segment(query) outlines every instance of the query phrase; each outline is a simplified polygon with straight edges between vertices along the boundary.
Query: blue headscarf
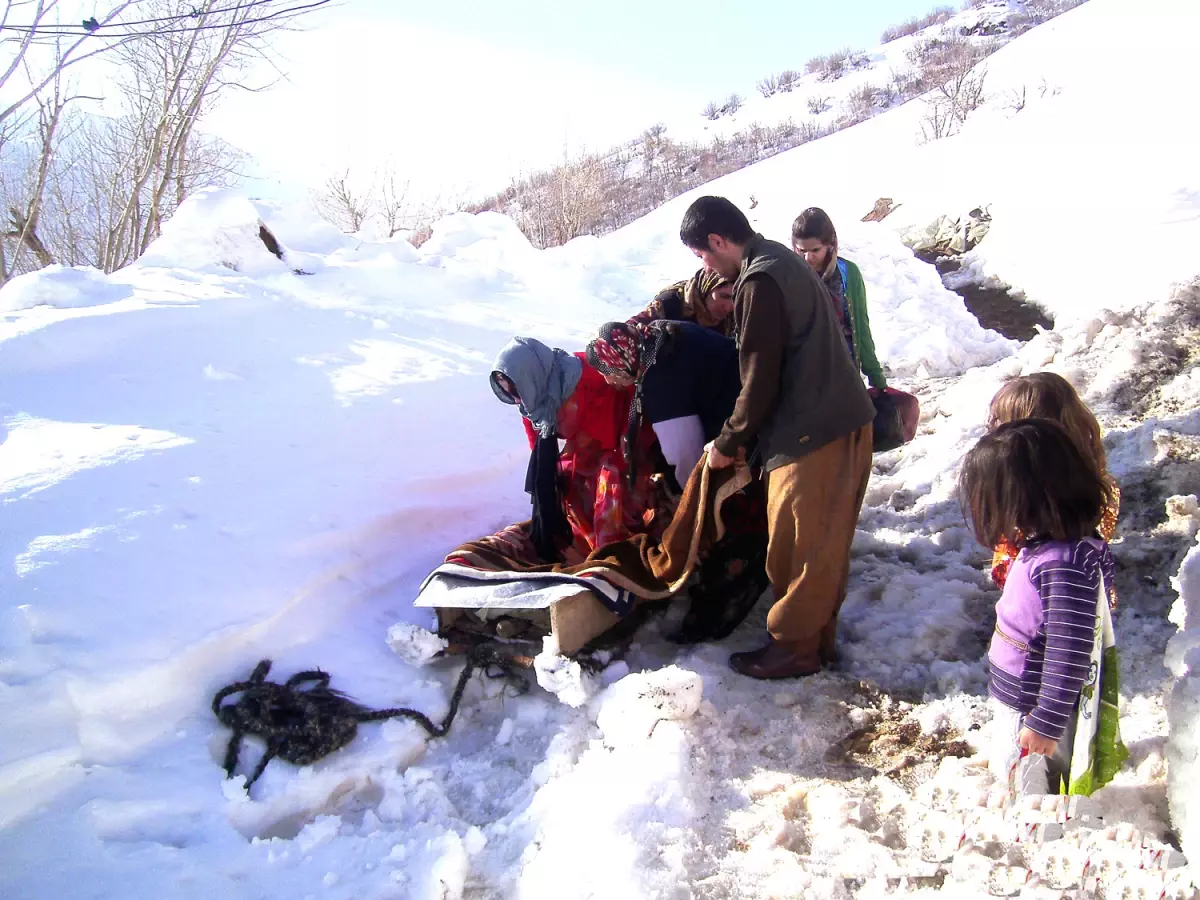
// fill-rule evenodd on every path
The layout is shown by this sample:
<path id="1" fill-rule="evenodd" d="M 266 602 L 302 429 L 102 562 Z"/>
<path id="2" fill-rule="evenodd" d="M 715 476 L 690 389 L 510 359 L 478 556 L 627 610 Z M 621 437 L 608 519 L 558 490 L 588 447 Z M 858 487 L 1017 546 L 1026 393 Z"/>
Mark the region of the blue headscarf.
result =
<path id="1" fill-rule="evenodd" d="M 582 360 L 560 349 L 548 347 L 536 339 L 524 337 L 516 337 L 500 351 L 493 366 L 493 372 L 500 372 L 513 383 L 520 398 L 519 409 L 542 437 L 552 437 L 556 434 L 558 410 L 574 391 L 582 374 Z M 502 401 L 511 403 L 494 379 L 489 378 L 493 390 Z"/>

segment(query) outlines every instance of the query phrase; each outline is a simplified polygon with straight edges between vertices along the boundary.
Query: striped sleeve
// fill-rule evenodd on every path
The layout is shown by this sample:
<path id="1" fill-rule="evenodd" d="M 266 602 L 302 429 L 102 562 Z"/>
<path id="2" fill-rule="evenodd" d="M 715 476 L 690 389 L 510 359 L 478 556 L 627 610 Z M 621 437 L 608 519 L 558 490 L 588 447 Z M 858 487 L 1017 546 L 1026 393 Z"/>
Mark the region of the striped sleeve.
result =
<path id="1" fill-rule="evenodd" d="M 1042 736 L 1055 740 L 1061 739 L 1087 679 L 1094 636 L 1100 564 L 1098 553 L 1075 553 L 1074 559 L 1049 561 L 1031 572 L 1031 579 L 1041 598 L 1044 612 L 1043 628 L 1045 637 L 1040 684 L 1035 705 L 1025 719 L 1025 725 Z"/>

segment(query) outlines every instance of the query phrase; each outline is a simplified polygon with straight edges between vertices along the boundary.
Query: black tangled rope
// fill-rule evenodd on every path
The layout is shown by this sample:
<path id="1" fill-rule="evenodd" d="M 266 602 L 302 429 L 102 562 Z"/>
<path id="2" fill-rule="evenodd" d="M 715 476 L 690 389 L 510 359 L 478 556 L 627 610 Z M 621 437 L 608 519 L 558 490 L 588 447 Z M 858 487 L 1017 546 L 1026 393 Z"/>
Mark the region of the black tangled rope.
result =
<path id="1" fill-rule="evenodd" d="M 418 710 L 403 708 L 370 710 L 328 686 L 331 676 L 320 669 L 297 673 L 282 684 L 266 681 L 272 661 L 261 660 L 248 680 L 233 683 L 216 692 L 211 706 L 219 722 L 232 730 L 223 763 L 227 776 L 231 778 L 238 763 L 243 736 L 252 734 L 264 740 L 267 748 L 245 785 L 247 792 L 275 757 L 297 765 L 307 765 L 347 745 L 356 735 L 358 723 L 402 717 L 414 720 L 433 738 L 446 735 L 455 717 L 471 673 L 481 668 L 489 678 L 505 678 L 519 694 L 528 691 L 528 681 L 517 670 L 517 666 L 489 644 L 478 644 L 470 650 L 451 697 L 449 708 L 440 725 Z M 241 693 L 235 702 L 222 704 L 232 695 Z"/>

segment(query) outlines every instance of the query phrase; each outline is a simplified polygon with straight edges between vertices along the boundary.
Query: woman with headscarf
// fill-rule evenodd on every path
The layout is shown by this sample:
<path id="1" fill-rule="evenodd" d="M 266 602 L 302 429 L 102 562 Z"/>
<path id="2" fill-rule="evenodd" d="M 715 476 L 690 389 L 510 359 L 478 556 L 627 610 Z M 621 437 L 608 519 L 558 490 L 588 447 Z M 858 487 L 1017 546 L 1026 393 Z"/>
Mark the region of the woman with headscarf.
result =
<path id="1" fill-rule="evenodd" d="M 605 544 L 647 531 L 652 524 L 654 492 L 648 462 L 630 477 L 630 462 L 646 459 L 653 435 L 635 434 L 632 445 L 623 449 L 622 440 L 633 394 L 631 388 L 611 386 L 584 358 L 584 353 L 571 354 L 526 337 L 516 337 L 498 354 L 489 381 L 499 400 L 519 407 L 532 450 L 526 488 L 533 496 L 532 541 L 544 561 L 558 561 L 569 545 L 582 556 Z M 565 441 L 560 453 L 558 441 Z"/>
<path id="2" fill-rule="evenodd" d="M 709 269 L 700 269 L 688 280 L 679 282 L 659 292 L 645 310 L 628 320 L 630 325 L 642 325 L 661 320 L 688 321 L 729 338 L 733 338 L 733 283 Z"/>

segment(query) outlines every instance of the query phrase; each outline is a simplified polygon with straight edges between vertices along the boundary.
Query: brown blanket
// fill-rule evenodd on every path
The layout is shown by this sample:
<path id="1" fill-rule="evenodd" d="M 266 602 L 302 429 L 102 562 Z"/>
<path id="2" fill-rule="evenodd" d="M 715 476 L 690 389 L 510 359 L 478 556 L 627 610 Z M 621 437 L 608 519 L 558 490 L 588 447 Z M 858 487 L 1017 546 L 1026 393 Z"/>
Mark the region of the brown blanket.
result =
<path id="1" fill-rule="evenodd" d="M 508 573 L 512 579 L 532 578 L 538 580 L 560 575 L 566 580 L 600 579 L 641 600 L 666 599 L 681 589 L 697 565 L 701 554 L 726 533 L 721 509 L 728 500 L 752 482 L 749 470 L 743 463 L 723 470 L 710 470 L 705 455 L 690 476 L 673 519 L 659 542 L 643 534 L 598 548 L 581 561 L 548 565 L 537 560 L 528 538 L 528 522 L 516 524 L 495 535 L 464 544 L 446 557 L 446 565 L 493 573 Z M 622 615 L 629 608 L 616 608 L 601 596 L 601 600 Z"/>

